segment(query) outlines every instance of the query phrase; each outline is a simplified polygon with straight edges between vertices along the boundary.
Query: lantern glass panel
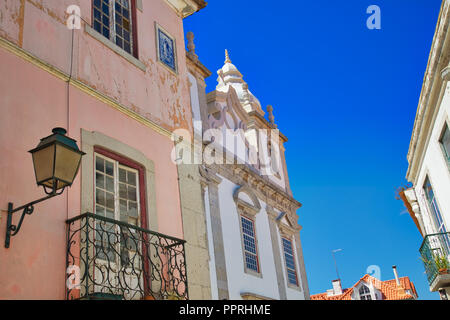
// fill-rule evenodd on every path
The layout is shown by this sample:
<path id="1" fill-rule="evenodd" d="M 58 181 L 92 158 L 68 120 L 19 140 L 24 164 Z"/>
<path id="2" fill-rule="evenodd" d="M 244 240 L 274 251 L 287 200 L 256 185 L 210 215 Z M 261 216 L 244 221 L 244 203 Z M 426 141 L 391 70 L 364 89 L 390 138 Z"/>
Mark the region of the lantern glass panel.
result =
<path id="1" fill-rule="evenodd" d="M 76 176 L 81 158 L 82 155 L 80 153 L 61 145 L 57 144 L 56 146 L 55 169 L 55 178 L 61 182 L 61 187 L 68 184 L 71 185 Z M 60 182 L 58 185 L 58 190 L 60 187 Z"/>
<path id="2" fill-rule="evenodd" d="M 52 180 L 53 176 L 55 148 L 55 145 L 51 145 L 47 147 L 39 150 L 32 153 L 33 162 L 36 176 L 36 181 L 38 185 L 48 180 Z"/>

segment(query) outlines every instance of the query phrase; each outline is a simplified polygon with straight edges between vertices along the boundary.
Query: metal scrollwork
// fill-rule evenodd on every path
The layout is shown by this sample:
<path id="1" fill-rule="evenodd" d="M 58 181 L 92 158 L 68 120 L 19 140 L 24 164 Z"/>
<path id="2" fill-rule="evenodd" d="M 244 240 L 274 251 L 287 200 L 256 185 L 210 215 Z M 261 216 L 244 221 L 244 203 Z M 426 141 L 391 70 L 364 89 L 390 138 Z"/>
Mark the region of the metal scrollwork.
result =
<path id="1" fill-rule="evenodd" d="M 68 226 L 67 245 L 67 268 L 76 265 L 80 268 L 79 286 L 67 289 L 67 299 L 113 299 L 136 300 L 188 300 L 188 290 L 185 254 L 185 241 L 154 232 L 129 224 L 89 213 L 80 216 L 67 221 Z M 68 280 L 74 275 L 67 275 Z"/>

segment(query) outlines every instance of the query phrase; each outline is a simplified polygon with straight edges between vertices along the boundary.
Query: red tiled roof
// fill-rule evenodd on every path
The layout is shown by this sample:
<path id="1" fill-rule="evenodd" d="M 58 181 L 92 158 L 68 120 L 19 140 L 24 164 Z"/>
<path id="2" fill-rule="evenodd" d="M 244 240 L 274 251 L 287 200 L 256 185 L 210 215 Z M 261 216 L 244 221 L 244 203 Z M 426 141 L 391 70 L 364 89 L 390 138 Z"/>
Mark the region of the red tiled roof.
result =
<path id="1" fill-rule="evenodd" d="M 366 274 L 354 285 L 350 288 L 344 289 L 342 295 L 328 296 L 326 292 L 310 296 L 311 300 L 351 300 L 351 296 L 354 290 L 358 285 L 362 281 L 368 283 L 368 282 L 372 283 L 375 288 L 381 292 L 383 300 L 400 300 L 415 299 L 418 295 L 414 285 L 410 280 L 409 277 L 403 277 L 399 278 L 400 286 L 397 286 L 395 279 L 391 280 L 381 281 L 367 274 Z M 412 294 L 407 294 L 405 290 L 409 290 Z"/>

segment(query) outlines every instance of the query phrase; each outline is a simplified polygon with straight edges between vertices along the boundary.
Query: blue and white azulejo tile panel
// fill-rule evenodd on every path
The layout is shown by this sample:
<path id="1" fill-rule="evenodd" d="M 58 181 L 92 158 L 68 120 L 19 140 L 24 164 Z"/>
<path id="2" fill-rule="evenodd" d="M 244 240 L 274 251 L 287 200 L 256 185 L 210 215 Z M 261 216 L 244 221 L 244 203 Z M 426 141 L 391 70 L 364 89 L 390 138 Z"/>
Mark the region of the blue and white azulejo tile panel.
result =
<path id="1" fill-rule="evenodd" d="M 176 60 L 175 42 L 174 39 L 164 32 L 165 31 L 158 27 L 157 26 L 158 47 L 159 55 L 159 60 L 168 67 L 175 72 L 177 71 Z"/>

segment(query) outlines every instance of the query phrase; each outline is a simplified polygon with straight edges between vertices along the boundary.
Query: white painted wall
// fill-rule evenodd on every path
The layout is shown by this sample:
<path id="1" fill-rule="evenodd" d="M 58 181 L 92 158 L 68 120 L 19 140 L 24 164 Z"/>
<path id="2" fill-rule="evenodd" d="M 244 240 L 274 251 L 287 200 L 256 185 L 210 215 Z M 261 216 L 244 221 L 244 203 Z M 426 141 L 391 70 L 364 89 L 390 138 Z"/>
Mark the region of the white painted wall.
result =
<path id="1" fill-rule="evenodd" d="M 295 288 L 290 288 L 288 284 L 287 271 L 285 263 L 284 251 L 282 241 L 282 237 L 279 231 L 279 229 L 277 226 L 277 234 L 278 238 L 279 250 L 281 257 L 284 279 L 286 290 L 287 300 L 303 300 L 305 299 L 302 280 L 301 277 L 300 268 L 298 259 L 298 255 L 295 238 L 293 237 L 288 240 L 291 240 L 294 252 L 294 256 L 296 267 L 297 276 L 299 284 L 301 290 L 293 289 Z M 274 210 L 279 214 L 280 213 L 278 210 Z"/>
<path id="2" fill-rule="evenodd" d="M 208 242 L 209 256 L 210 260 L 209 261 L 210 278 L 211 284 L 211 300 L 218 300 L 218 293 L 217 278 L 215 264 L 215 258 L 214 245 L 212 235 L 211 217 L 210 212 L 208 186 L 205 189 L 205 194 L 204 198 L 205 204 L 205 210 L 206 222 Z"/>
<path id="3" fill-rule="evenodd" d="M 220 177 L 223 179 L 219 187 L 220 208 L 224 245 L 228 281 L 229 299 L 241 299 L 241 293 L 248 292 L 275 299 L 280 299 L 279 294 L 271 238 L 270 239 L 269 218 L 265 210 L 266 204 L 260 201 L 262 208 L 260 212 L 256 215 L 255 224 L 255 229 L 257 240 L 260 266 L 262 278 L 251 275 L 244 272 L 244 260 L 243 256 L 240 230 L 239 217 L 233 198 L 233 192 L 240 187 L 223 177 Z"/>
<path id="4" fill-rule="evenodd" d="M 201 136 L 202 132 L 202 128 L 200 108 L 198 92 L 198 87 L 196 78 L 190 73 L 188 73 L 189 82 L 191 83 L 190 92 L 191 101 L 192 115 L 193 125 L 195 133 Z"/>
<path id="5" fill-rule="evenodd" d="M 429 210 L 423 189 L 424 182 L 428 174 L 436 197 L 440 211 L 443 217 L 447 231 L 450 231 L 450 169 L 447 163 L 439 142 L 440 137 L 446 121 L 450 126 L 450 83 L 447 83 L 446 91 L 441 103 L 433 128 L 431 137 L 426 148 L 424 159 L 421 167 L 416 185 L 414 186 L 418 200 L 422 215 L 426 234 L 431 234 L 437 232 L 431 219 Z"/>

